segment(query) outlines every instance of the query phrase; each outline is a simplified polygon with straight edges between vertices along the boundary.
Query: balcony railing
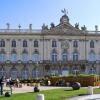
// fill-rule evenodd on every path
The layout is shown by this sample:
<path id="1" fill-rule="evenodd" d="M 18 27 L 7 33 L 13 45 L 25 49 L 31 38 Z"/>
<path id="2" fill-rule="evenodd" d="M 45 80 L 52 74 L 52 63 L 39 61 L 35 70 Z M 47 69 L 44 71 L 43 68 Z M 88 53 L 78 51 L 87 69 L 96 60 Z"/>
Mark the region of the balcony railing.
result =
<path id="1" fill-rule="evenodd" d="M 9 34 L 13 33 L 17 33 L 15 34 L 20 33 L 41 33 L 41 29 L 36 29 L 32 30 L 26 29 L 0 29 L 0 33 L 11 33 Z"/>
<path id="2" fill-rule="evenodd" d="M 7 60 L 5 61 L 0 61 L 0 64 L 61 64 L 59 65 L 66 64 L 100 64 L 100 61 L 96 60 L 98 61 L 94 61 L 82 60 L 75 61 L 69 60 L 65 62 L 61 61 L 61 60 L 54 62 L 50 61 L 52 60 L 48 60 L 34 61 L 31 60 L 27 61 L 18 60 L 16 61 Z"/>

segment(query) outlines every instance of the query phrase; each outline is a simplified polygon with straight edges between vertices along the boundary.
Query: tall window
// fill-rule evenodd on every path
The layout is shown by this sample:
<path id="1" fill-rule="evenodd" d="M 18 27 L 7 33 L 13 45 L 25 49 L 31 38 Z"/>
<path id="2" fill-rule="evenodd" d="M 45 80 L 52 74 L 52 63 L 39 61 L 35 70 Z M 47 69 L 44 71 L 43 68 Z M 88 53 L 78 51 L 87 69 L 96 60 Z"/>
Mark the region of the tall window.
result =
<path id="1" fill-rule="evenodd" d="M 62 61 L 65 62 L 69 59 L 68 58 L 67 50 L 64 49 L 62 55 Z"/>
<path id="2" fill-rule="evenodd" d="M 12 47 L 16 47 L 16 41 L 14 40 L 12 40 Z"/>
<path id="3" fill-rule="evenodd" d="M 54 39 L 52 42 L 52 47 L 57 47 L 57 43 Z"/>
<path id="4" fill-rule="evenodd" d="M 18 70 L 14 67 L 12 69 L 11 67 L 10 73 L 10 77 L 11 75 L 12 80 L 16 80 L 18 76 Z"/>
<path id="5" fill-rule="evenodd" d="M 22 75 L 22 79 L 28 79 L 29 77 L 29 72 L 28 68 L 24 67 L 22 70 L 22 74 L 21 72 Z"/>
<path id="6" fill-rule="evenodd" d="M 13 62 L 17 61 L 17 54 L 15 50 L 14 49 L 11 53 L 11 61 Z"/>
<path id="7" fill-rule="evenodd" d="M 2 66 L 0 69 L 0 79 L 2 76 L 6 76 L 6 72 L 4 68 Z"/>
<path id="8" fill-rule="evenodd" d="M 73 47 L 78 47 L 78 41 L 74 41 L 73 43 Z"/>
<path id="9" fill-rule="evenodd" d="M 51 56 L 53 57 L 51 58 L 53 63 L 57 62 L 57 53 L 55 49 L 52 50 L 52 55 Z"/>
<path id="10" fill-rule="evenodd" d="M 73 61 L 78 61 L 78 52 L 76 51 L 74 52 L 73 53 Z"/>
<path id="11" fill-rule="evenodd" d="M 32 73 L 32 77 L 34 78 L 38 78 L 39 76 L 39 72 L 37 68 L 33 68 Z"/>
<path id="12" fill-rule="evenodd" d="M 3 51 L 1 51 L 0 54 L 0 61 L 3 62 L 6 60 L 5 52 Z"/>
<path id="13" fill-rule="evenodd" d="M 92 39 L 90 42 L 90 48 L 94 48 L 94 41 Z"/>
<path id="14" fill-rule="evenodd" d="M 36 61 L 36 62 L 40 60 L 39 52 L 36 50 L 32 55 L 32 61 Z"/>
<path id="15" fill-rule="evenodd" d="M 25 49 L 22 54 L 22 61 L 24 61 L 25 62 L 29 60 L 28 53 Z"/>
<path id="16" fill-rule="evenodd" d="M 23 47 L 27 47 L 27 41 L 25 39 L 23 42 Z"/>
<path id="17" fill-rule="evenodd" d="M 25 49 L 22 53 L 22 61 L 27 62 L 29 60 L 28 53 Z"/>
<path id="18" fill-rule="evenodd" d="M 34 47 L 38 47 L 38 41 L 36 39 L 34 42 Z"/>
<path id="19" fill-rule="evenodd" d="M 2 39 L 0 42 L 0 47 L 5 47 L 5 41 Z"/>
<path id="20" fill-rule="evenodd" d="M 89 61 L 95 61 L 96 60 L 96 56 L 94 51 L 90 51 L 88 58 Z"/>

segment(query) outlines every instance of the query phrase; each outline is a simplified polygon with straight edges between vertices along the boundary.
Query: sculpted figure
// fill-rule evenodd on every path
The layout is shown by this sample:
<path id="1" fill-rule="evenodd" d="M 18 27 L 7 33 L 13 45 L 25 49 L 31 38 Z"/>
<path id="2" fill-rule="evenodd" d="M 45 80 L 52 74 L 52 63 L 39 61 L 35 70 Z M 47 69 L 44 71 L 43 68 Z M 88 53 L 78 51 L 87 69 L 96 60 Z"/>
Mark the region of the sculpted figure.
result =
<path id="1" fill-rule="evenodd" d="M 85 25 L 82 27 L 81 26 L 81 30 L 85 31 L 87 29 Z"/>
<path id="2" fill-rule="evenodd" d="M 75 26 L 76 29 L 79 29 L 79 23 L 76 23 Z"/>

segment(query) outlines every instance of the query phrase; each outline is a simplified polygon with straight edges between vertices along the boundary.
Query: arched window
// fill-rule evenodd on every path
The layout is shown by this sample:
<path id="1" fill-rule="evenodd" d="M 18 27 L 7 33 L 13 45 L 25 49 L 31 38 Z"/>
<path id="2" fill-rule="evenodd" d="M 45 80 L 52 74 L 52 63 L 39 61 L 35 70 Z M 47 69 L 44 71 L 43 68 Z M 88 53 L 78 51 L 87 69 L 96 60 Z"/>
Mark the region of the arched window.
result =
<path id="1" fill-rule="evenodd" d="M 29 60 L 28 53 L 25 49 L 22 53 L 22 61 L 24 61 L 25 62 Z"/>
<path id="2" fill-rule="evenodd" d="M 52 47 L 57 47 L 57 43 L 54 39 L 52 42 Z"/>
<path id="3" fill-rule="evenodd" d="M 36 49 L 35 51 L 32 55 L 32 61 L 37 61 L 35 62 L 40 61 L 40 58 L 39 53 Z"/>
<path id="4" fill-rule="evenodd" d="M 18 70 L 14 67 L 12 68 L 11 68 L 10 72 L 10 76 L 12 80 L 16 80 L 18 77 Z"/>
<path id="5" fill-rule="evenodd" d="M 2 76 L 6 76 L 6 72 L 4 68 L 2 67 L 0 67 L 0 79 Z"/>
<path id="6" fill-rule="evenodd" d="M 88 56 L 88 60 L 91 61 L 95 61 L 96 60 L 96 56 L 94 51 L 90 51 L 89 55 Z"/>
<path id="7" fill-rule="evenodd" d="M 25 39 L 23 42 L 23 47 L 27 47 L 27 41 Z"/>
<path id="8" fill-rule="evenodd" d="M 79 52 L 75 51 L 73 53 L 73 61 L 78 61 L 78 53 Z"/>
<path id="9" fill-rule="evenodd" d="M 62 61 L 64 62 L 68 61 L 68 55 L 67 50 L 64 49 L 62 53 Z"/>
<path id="10" fill-rule="evenodd" d="M 12 47 L 16 47 L 16 41 L 14 40 L 12 40 Z"/>
<path id="11" fill-rule="evenodd" d="M 73 47 L 78 47 L 78 41 L 74 41 L 73 43 Z"/>
<path id="12" fill-rule="evenodd" d="M 94 48 L 94 41 L 92 39 L 90 42 L 90 48 Z"/>
<path id="13" fill-rule="evenodd" d="M 0 55 L 0 61 L 3 62 L 7 59 L 6 58 L 5 51 L 3 50 L 1 50 Z"/>
<path id="14" fill-rule="evenodd" d="M 11 53 L 11 61 L 13 62 L 17 61 L 17 54 L 15 50 L 14 49 Z"/>
<path id="15" fill-rule="evenodd" d="M 52 50 L 51 59 L 53 63 L 57 62 L 57 53 L 55 49 Z"/>
<path id="16" fill-rule="evenodd" d="M 29 77 L 29 72 L 28 67 L 27 69 L 25 65 L 23 69 L 22 70 L 22 74 L 21 72 L 22 76 L 22 79 L 28 79 Z"/>
<path id="17" fill-rule="evenodd" d="M 36 39 L 34 42 L 34 47 L 38 47 L 38 41 Z"/>
<path id="18" fill-rule="evenodd" d="M 0 47 L 5 47 L 5 41 L 2 39 L 0 42 Z"/>

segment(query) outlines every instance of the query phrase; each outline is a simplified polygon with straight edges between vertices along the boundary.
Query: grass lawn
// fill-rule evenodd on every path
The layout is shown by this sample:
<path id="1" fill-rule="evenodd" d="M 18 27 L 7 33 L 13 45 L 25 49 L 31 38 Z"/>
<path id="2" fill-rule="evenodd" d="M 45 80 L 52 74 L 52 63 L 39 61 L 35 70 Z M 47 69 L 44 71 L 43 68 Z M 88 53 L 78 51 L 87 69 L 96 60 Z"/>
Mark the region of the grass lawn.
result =
<path id="1" fill-rule="evenodd" d="M 85 95 L 87 92 L 85 88 L 81 88 L 80 90 L 74 90 L 73 92 L 72 88 L 63 88 L 61 89 L 57 89 L 47 90 L 39 92 L 40 93 L 45 95 L 45 100 L 66 100 L 64 99 L 68 98 L 81 95 Z M 0 96 L 0 100 L 36 100 L 36 95 L 39 93 L 33 93 L 35 92 L 31 93 L 33 92 L 29 93 L 26 93 L 14 94 L 10 97 L 8 97 Z M 95 89 L 95 93 L 100 93 L 100 89 Z"/>

